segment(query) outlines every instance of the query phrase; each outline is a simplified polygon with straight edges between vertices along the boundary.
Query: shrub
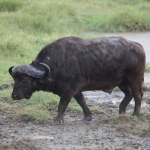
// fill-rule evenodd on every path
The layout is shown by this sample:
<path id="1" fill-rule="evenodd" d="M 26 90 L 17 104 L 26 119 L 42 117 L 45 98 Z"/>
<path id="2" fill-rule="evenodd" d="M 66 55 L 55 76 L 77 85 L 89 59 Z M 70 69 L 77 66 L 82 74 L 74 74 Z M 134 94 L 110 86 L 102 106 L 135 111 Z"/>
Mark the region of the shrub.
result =
<path id="1" fill-rule="evenodd" d="M 0 11 L 9 11 L 7 12 L 15 11 L 22 7 L 23 6 L 23 2 L 20 0 L 1 0 L 0 3 Z"/>

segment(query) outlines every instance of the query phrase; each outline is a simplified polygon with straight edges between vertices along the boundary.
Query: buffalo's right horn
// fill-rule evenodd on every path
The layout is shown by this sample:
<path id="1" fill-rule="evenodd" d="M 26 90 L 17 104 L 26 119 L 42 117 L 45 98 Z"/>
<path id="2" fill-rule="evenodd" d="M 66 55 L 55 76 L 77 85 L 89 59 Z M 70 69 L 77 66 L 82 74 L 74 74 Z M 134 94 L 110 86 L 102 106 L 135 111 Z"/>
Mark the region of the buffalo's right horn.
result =
<path id="1" fill-rule="evenodd" d="M 9 71 L 10 76 L 12 72 L 12 68 L 14 68 L 14 66 L 11 66 L 8 71 Z"/>
<path id="2" fill-rule="evenodd" d="M 42 65 L 45 69 L 45 76 L 48 76 L 50 73 L 50 67 L 46 64 L 41 62 L 41 63 L 38 64 Z"/>

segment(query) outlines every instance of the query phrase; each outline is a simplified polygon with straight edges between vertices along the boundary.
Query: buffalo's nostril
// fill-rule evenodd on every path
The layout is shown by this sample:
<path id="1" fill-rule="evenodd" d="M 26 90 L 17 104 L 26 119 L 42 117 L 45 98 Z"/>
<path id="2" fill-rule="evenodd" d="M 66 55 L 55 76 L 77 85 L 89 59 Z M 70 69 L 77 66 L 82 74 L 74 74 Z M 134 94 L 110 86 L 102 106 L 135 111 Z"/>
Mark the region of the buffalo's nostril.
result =
<path id="1" fill-rule="evenodd" d="M 21 99 L 20 95 L 16 94 L 12 94 L 12 99 L 15 100 L 20 100 Z"/>

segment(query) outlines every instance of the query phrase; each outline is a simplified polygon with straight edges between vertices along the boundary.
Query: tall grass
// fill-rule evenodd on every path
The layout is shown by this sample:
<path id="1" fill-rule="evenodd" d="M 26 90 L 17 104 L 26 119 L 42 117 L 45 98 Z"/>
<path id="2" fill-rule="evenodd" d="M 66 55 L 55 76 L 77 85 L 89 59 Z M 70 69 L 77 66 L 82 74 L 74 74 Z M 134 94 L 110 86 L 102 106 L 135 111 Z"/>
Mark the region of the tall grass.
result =
<path id="1" fill-rule="evenodd" d="M 0 3 L 0 11 L 6 11 L 10 12 L 11 11 L 15 11 L 22 7 L 23 5 L 23 1 L 17 0 L 1 0 Z"/>
<path id="2" fill-rule="evenodd" d="M 92 12 L 88 14 L 88 13 L 85 14 L 83 18 L 83 20 L 84 26 L 87 31 L 91 30 L 91 31 L 110 32 L 115 32 L 140 31 L 149 31 L 150 29 L 150 21 L 148 11 L 149 13 L 150 7 L 150 3 L 147 1 L 142 0 L 132 1 L 128 1 L 130 0 L 122 1 L 117 0 L 113 1 L 108 1 L 103 4 L 102 5 L 100 1 L 97 1 L 96 5 L 92 7 L 96 10 Z M 102 8 L 98 7 L 101 6 L 102 6 Z"/>

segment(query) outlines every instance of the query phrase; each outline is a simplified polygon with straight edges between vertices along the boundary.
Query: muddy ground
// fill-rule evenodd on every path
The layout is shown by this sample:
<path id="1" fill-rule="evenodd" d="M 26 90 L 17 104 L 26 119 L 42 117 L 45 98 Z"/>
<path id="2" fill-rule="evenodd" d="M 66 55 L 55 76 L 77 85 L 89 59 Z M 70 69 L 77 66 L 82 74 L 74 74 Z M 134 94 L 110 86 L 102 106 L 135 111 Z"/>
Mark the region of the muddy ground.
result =
<path id="1" fill-rule="evenodd" d="M 8 112 L 0 115 L 0 150 L 15 150 L 13 149 L 22 150 L 150 150 L 150 129 L 147 130 L 147 127 L 150 126 L 150 88 L 147 88 L 144 93 L 141 112 L 142 113 L 140 118 L 132 117 L 131 113 L 133 112 L 134 102 L 130 103 L 127 109 L 127 115 L 123 116 L 118 116 L 118 107 L 123 95 L 120 91 L 115 91 L 110 95 L 106 93 L 98 91 L 84 92 L 86 99 L 87 103 L 90 107 L 92 105 L 98 106 L 101 111 L 96 113 L 95 111 L 93 114 L 93 120 L 89 122 L 85 122 L 81 121 L 83 114 L 73 113 L 69 111 L 65 113 L 65 124 L 56 125 L 52 123 L 35 124 L 27 120 L 16 122 L 11 119 L 12 112 Z M 148 74 L 148 80 L 150 77 Z M 149 82 L 147 85 L 149 86 Z"/>

